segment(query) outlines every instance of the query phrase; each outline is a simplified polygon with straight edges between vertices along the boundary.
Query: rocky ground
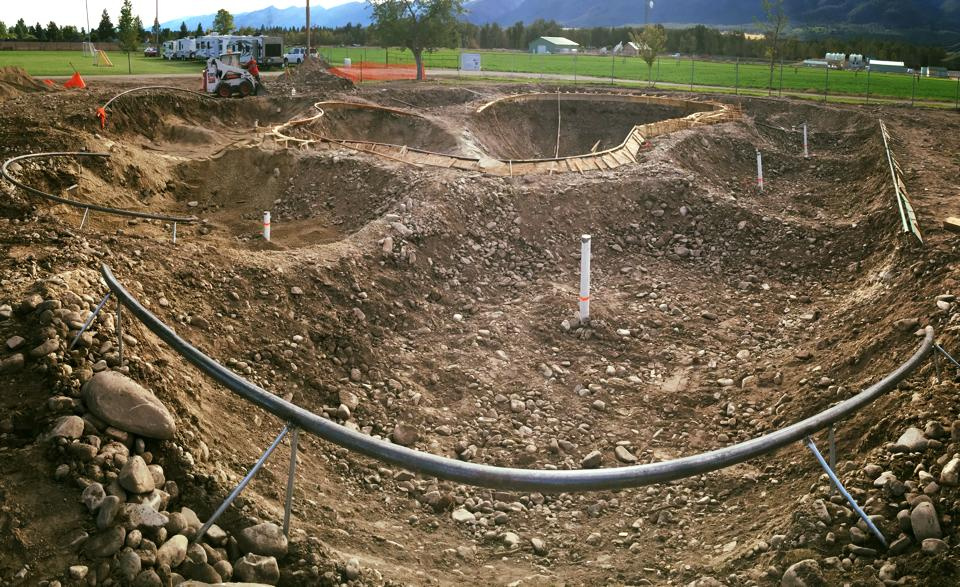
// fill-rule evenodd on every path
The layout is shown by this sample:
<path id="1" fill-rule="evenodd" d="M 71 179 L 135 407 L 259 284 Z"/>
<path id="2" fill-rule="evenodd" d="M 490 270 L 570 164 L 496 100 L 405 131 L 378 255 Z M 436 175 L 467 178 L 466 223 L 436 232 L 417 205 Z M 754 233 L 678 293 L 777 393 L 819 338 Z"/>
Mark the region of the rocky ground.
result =
<path id="1" fill-rule="evenodd" d="M 280 532 L 289 450 L 286 440 L 247 490 L 199 542 L 197 532 L 283 425 L 205 378 L 111 301 L 71 349 L 80 327 L 106 293 L 97 271 L 106 262 L 131 293 L 187 340 L 248 380 L 338 423 L 396 443 L 473 462 L 543 469 L 622 466 L 690 455 L 755 437 L 815 413 L 875 382 L 909 357 L 930 324 L 947 350 L 957 352 L 955 245 L 939 221 L 956 211 L 957 118 L 954 113 L 826 107 L 776 100 L 743 101 L 744 120 L 658 138 L 637 165 L 602 173 L 506 178 L 411 166 L 344 149 L 285 151 L 263 138 L 267 126 L 308 113 L 314 99 L 354 99 L 412 108 L 467 142 L 471 111 L 488 97 L 531 89 L 483 85 L 462 88 L 404 83 L 336 90 L 323 83 L 246 100 L 214 101 L 171 92 L 118 100 L 103 131 L 92 113 L 118 89 L 103 82 L 82 93 L 10 93 L 0 114 L 0 156 L 50 150 L 110 151 L 109 162 L 48 159 L 16 166 L 16 177 L 41 189 L 115 206 L 200 217 L 201 223 L 179 226 L 175 246 L 169 224 L 92 215 L 80 230 L 82 212 L 32 199 L 3 182 L 0 275 L 0 403 L 0 582 L 29 585 L 160 585 L 241 581 L 288 585 L 497 583 L 514 585 L 651 584 L 701 585 L 956 584 L 960 405 L 954 368 L 928 362 L 906 382 L 837 428 L 838 474 L 887 538 L 885 549 L 836 492 L 803 445 L 708 475 L 645 488 L 579 495 L 494 491 L 458 485 L 387 467 L 304 434 L 301 438 L 290 539 Z M 891 128 L 926 244 L 902 235 L 876 117 Z M 575 315 L 580 233 L 594 235 L 594 320 L 582 326 Z M 754 186 L 755 149 L 763 150 L 768 188 L 761 195 Z M 798 128 L 810 122 L 813 158 L 803 159 Z M 273 241 L 258 237 L 260 214 L 273 210 Z M 569 132 L 588 133 L 592 125 L 580 120 Z M 123 324 L 121 363 L 117 323 Z"/>

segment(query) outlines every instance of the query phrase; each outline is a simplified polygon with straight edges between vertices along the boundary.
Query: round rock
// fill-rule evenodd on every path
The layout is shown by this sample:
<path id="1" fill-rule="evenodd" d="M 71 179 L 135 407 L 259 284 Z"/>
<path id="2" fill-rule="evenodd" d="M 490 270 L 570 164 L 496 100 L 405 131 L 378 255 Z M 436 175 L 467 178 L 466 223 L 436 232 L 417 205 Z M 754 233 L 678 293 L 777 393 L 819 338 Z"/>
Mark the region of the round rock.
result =
<path id="1" fill-rule="evenodd" d="M 93 376 L 82 388 L 82 396 L 87 407 L 97 417 L 115 427 L 141 436 L 164 440 L 173 439 L 176 431 L 175 421 L 169 411 L 154 395 L 134 381 L 115 371 L 103 371 Z"/>
<path id="2" fill-rule="evenodd" d="M 281 528 L 275 524 L 268 522 L 245 528 L 236 536 L 238 545 L 244 552 L 267 556 L 272 556 L 281 558 L 287 554 L 288 546 L 288 541 Z"/>

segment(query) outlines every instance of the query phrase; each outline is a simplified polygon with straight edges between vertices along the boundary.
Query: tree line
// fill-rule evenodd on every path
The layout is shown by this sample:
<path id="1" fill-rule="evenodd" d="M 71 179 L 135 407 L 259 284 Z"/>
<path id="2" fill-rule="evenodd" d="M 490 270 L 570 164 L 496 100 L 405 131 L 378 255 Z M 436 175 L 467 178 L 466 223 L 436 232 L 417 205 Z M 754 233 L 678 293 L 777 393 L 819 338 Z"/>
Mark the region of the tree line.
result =
<path id="1" fill-rule="evenodd" d="M 528 24 L 519 22 L 507 27 L 494 23 L 479 25 L 461 21 L 457 26 L 458 46 L 465 49 L 503 49 L 526 50 L 530 42 L 541 36 L 563 36 L 575 41 L 588 50 L 614 46 L 622 42 L 627 42 L 640 33 L 640 29 L 629 27 L 599 27 L 568 29 L 554 21 L 538 20 Z M 810 58 L 822 58 L 826 52 L 857 53 L 878 59 L 900 60 L 913 67 L 941 65 L 948 55 L 943 47 L 916 44 L 894 38 L 866 37 L 803 39 L 794 36 L 782 40 L 780 54 L 785 60 L 794 61 Z M 769 55 L 763 38 L 740 31 L 722 30 L 700 25 L 688 28 L 666 29 L 665 51 L 707 57 L 763 59 Z M 200 36 L 214 30 L 239 34 L 281 36 L 288 45 L 303 45 L 306 40 L 306 27 L 248 27 L 234 28 L 232 17 L 223 9 L 209 31 L 199 24 L 192 30 L 183 22 L 177 30 L 163 29 L 159 32 L 160 42 L 190 36 Z M 28 27 L 21 18 L 12 28 L 0 22 L 0 39 L 73 42 L 86 40 L 86 29 L 67 25 L 59 28 L 53 20 L 44 27 L 39 23 Z M 379 41 L 370 27 L 349 23 L 340 27 L 311 27 L 312 42 L 316 45 L 376 45 Z M 118 40 L 120 32 L 104 9 L 98 26 L 89 32 L 92 42 L 113 42 Z M 144 29 L 139 17 L 134 17 L 134 26 L 140 39 L 152 38 L 154 33 Z"/>

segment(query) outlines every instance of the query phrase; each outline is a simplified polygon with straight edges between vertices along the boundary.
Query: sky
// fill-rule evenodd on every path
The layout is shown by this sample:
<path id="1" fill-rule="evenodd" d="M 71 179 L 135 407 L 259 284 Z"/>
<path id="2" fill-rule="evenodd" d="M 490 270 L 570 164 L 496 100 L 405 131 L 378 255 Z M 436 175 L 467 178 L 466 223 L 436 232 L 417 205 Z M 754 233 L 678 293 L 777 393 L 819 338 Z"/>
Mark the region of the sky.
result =
<path id="1" fill-rule="evenodd" d="M 39 22 L 45 27 L 52 19 L 58 26 L 69 25 L 86 28 L 85 0 L 44 0 L 20 3 L 13 0 L 0 0 L 0 20 L 10 27 L 23 17 L 26 24 L 31 26 Z M 180 18 L 214 13 L 222 7 L 234 14 L 253 11 L 273 5 L 279 8 L 306 5 L 306 0 L 159 0 L 159 21 L 163 22 Z M 86 0 L 89 6 L 90 27 L 96 28 L 103 10 L 107 9 L 113 23 L 117 23 L 122 0 Z M 139 15 L 147 29 L 151 26 L 155 17 L 157 0 L 131 0 L 135 15 Z M 319 5 L 327 8 L 355 0 L 311 0 L 311 6 Z"/>

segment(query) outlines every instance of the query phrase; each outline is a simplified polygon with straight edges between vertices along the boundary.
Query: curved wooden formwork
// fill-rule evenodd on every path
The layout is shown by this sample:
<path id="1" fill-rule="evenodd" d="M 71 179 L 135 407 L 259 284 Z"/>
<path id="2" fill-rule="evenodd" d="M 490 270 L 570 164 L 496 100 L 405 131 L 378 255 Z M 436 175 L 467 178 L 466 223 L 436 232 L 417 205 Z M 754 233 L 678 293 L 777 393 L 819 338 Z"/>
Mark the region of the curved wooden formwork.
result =
<path id="1" fill-rule="evenodd" d="M 678 108 L 690 112 L 687 116 L 634 126 L 621 144 L 606 150 L 570 156 L 544 159 L 512 159 L 478 158 L 442 153 L 401 145 L 368 141 L 337 139 L 311 130 L 308 126 L 322 118 L 326 110 L 337 108 L 371 109 L 407 116 L 425 118 L 410 111 L 362 103 L 335 101 L 323 101 L 315 104 L 316 115 L 287 122 L 272 128 L 269 134 L 283 147 L 305 147 L 319 143 L 331 144 L 417 166 L 428 166 L 458 169 L 502 176 L 528 175 L 612 170 L 635 162 L 649 139 L 692 127 L 735 120 L 742 114 L 732 106 L 715 102 L 703 102 L 642 95 L 585 93 L 536 93 L 509 96 L 485 104 L 477 110 L 478 115 L 493 105 L 507 101 L 537 101 L 550 100 L 573 101 L 611 101 L 654 104 Z M 290 136 L 295 129 L 302 136 Z"/>

